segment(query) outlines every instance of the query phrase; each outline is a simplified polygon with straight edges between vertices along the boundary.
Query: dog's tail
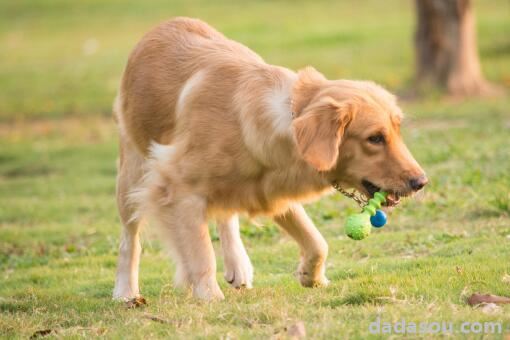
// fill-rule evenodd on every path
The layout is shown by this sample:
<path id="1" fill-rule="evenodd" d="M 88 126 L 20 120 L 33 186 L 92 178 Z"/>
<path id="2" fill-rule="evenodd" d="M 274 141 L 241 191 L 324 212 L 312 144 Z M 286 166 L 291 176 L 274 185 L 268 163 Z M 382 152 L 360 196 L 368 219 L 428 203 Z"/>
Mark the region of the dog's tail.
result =
<path id="1" fill-rule="evenodd" d="M 120 91 L 121 90 L 119 90 L 113 102 L 112 111 L 112 112 L 113 119 L 117 125 L 121 125 L 122 113 L 122 95 Z"/>
<path id="2" fill-rule="evenodd" d="M 130 220 L 140 220 L 146 216 L 150 216 L 155 214 L 158 207 L 169 204 L 172 200 L 172 195 L 171 186 L 168 182 L 168 177 L 163 174 L 168 172 L 168 166 L 175 153 L 175 147 L 171 145 L 163 145 L 152 141 L 150 148 L 149 157 L 144 164 L 144 174 L 138 185 L 129 193 L 128 201 L 134 208 L 135 212 Z"/>

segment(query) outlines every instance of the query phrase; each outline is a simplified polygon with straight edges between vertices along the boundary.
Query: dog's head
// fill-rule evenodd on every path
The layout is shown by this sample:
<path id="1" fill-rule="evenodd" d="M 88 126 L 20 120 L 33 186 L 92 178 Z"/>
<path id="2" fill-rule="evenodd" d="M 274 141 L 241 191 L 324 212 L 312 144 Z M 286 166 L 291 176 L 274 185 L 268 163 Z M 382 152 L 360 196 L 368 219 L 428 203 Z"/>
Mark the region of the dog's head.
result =
<path id="1" fill-rule="evenodd" d="M 293 122 L 293 130 L 298 151 L 309 165 L 322 172 L 332 181 L 337 182 L 344 187 L 354 188 L 369 198 L 377 191 L 382 190 L 389 192 L 388 205 L 396 205 L 401 196 L 407 196 L 421 189 L 428 181 L 424 172 L 406 147 L 400 134 L 400 125 L 403 114 L 396 103 L 395 97 L 381 87 L 371 82 L 342 80 L 330 81 L 311 67 L 300 71 L 292 95 L 292 109 L 295 115 Z"/>

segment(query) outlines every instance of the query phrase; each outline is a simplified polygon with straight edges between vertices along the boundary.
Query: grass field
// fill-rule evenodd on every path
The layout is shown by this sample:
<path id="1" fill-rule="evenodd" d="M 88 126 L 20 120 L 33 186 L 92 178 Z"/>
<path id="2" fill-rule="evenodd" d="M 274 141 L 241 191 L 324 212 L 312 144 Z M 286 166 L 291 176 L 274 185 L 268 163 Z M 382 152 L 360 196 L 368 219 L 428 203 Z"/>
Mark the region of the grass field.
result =
<path id="1" fill-rule="evenodd" d="M 78 338 L 100 335 L 115 338 L 176 337 L 223 338 L 284 337 L 288 327 L 302 320 L 309 338 L 364 338 L 370 336 L 369 325 L 380 316 L 381 322 L 411 321 L 418 322 L 453 322 L 456 331 L 463 322 L 501 322 L 503 334 L 468 334 L 472 338 L 506 338 L 510 332 L 510 306 L 493 309 L 468 307 L 464 299 L 474 291 L 510 296 L 510 97 L 457 101 L 432 94 L 425 99 L 401 103 L 407 115 L 404 132 L 407 143 L 432 180 L 421 198 L 407 201 L 391 213 L 389 225 L 359 243 L 345 237 L 342 226 L 347 215 L 357 209 L 353 202 L 334 194 L 306 207 L 330 244 L 327 273 L 332 285 L 323 289 L 302 289 L 294 277 L 299 248 L 267 219 L 261 218 L 262 228 L 243 221 L 243 238 L 255 268 L 254 290 L 234 291 L 223 281 L 221 256 L 218 250 L 218 278 L 227 300 L 213 304 L 202 303 L 171 289 L 173 270 L 160 244 L 147 229 L 141 267 L 141 289 L 149 304 L 146 308 L 130 310 L 111 300 L 120 228 L 114 201 L 117 138 L 110 107 L 129 51 L 145 31 L 163 19 L 178 15 L 198 16 L 261 54 L 267 61 L 295 69 L 311 64 L 331 78 L 373 79 L 400 93 L 411 83 L 413 64 L 412 41 L 414 13 L 411 1 L 403 0 L 379 1 L 255 1 L 249 2 L 209 1 L 72 1 L 58 0 L 36 1 L 0 1 L 0 224 L 0 336 L 26 338 L 40 330 L 51 329 L 59 336 Z M 489 79 L 509 89 L 510 83 L 510 6 L 507 0 L 474 1 L 478 19 L 478 37 L 484 72 Z M 215 247 L 220 245 L 212 227 Z"/>

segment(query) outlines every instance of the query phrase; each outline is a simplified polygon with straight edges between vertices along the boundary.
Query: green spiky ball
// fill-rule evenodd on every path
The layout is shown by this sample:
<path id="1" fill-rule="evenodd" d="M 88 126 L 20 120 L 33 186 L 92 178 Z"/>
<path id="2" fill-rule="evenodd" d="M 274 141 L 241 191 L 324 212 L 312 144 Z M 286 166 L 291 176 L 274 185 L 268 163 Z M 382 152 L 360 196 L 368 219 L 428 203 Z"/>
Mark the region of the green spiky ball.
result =
<path id="1" fill-rule="evenodd" d="M 377 211 L 386 200 L 388 193 L 381 191 L 375 193 L 373 198 L 370 199 L 367 204 L 363 208 L 361 213 L 349 216 L 346 222 L 345 227 L 345 231 L 347 235 L 351 238 L 355 240 L 361 240 L 368 236 L 371 232 L 372 224 L 370 220 L 371 216 L 375 215 Z M 384 221 L 381 225 L 377 225 L 378 228 L 385 224 L 386 220 L 384 217 Z"/>
<path id="2" fill-rule="evenodd" d="M 372 226 L 370 222 L 370 215 L 366 213 L 362 213 L 360 214 L 356 214 L 349 216 L 346 222 L 345 227 L 345 231 L 347 236 L 355 240 L 362 240 L 370 234 Z"/>

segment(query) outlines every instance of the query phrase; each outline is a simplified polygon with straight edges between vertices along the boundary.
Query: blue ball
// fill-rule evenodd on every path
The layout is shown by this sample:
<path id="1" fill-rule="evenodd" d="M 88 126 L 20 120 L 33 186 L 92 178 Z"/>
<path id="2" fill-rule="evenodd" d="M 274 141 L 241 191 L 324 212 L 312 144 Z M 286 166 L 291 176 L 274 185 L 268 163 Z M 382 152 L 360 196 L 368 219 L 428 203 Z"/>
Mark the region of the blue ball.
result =
<path id="1" fill-rule="evenodd" d="M 387 221 L 387 217 L 384 211 L 380 210 L 376 210 L 376 214 L 370 217 L 370 221 L 373 227 L 379 228 L 384 226 L 385 225 Z"/>

